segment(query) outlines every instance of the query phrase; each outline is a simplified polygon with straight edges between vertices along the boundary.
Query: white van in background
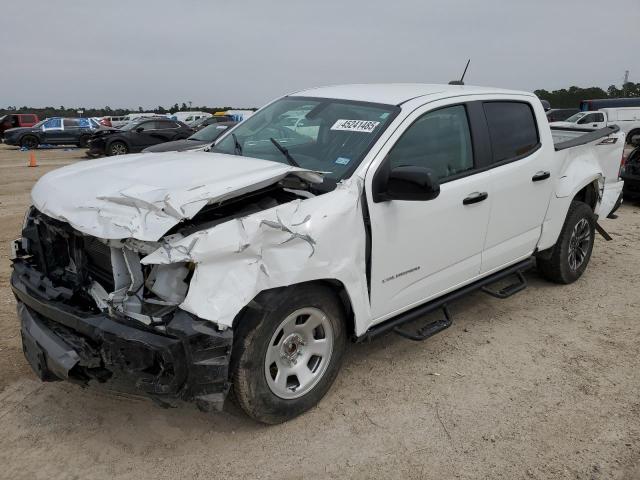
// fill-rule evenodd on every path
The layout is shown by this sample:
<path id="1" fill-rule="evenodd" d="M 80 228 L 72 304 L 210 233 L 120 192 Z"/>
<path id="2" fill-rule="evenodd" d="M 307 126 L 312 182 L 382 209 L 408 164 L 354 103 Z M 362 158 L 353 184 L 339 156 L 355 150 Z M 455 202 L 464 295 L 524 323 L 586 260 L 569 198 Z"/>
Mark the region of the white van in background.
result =
<path id="1" fill-rule="evenodd" d="M 212 114 L 206 112 L 198 111 L 188 111 L 184 112 L 180 111 L 175 113 L 170 117 L 175 120 L 181 121 L 189 125 L 194 122 L 202 118 L 208 118 L 212 116 Z"/>
<path id="2" fill-rule="evenodd" d="M 595 111 L 586 111 L 577 113 L 570 117 L 564 121 L 549 123 L 553 127 L 559 127 L 597 129 L 612 125 L 618 125 L 621 131 L 626 134 L 626 141 L 631 144 L 633 137 L 640 135 L 640 107 L 623 107 L 619 108 L 605 108 Z"/>

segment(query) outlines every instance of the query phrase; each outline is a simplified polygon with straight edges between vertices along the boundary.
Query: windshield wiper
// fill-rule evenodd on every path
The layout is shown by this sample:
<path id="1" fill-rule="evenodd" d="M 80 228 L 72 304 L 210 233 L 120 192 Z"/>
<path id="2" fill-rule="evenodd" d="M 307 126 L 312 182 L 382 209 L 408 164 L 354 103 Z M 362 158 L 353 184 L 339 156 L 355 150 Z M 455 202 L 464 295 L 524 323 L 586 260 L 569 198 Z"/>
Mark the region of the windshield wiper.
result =
<path id="1" fill-rule="evenodd" d="M 237 155 L 242 155 L 242 147 L 237 138 L 235 134 L 236 133 L 231 133 L 231 135 L 233 139 L 235 144 L 234 149 L 234 153 Z"/>
<path id="2" fill-rule="evenodd" d="M 300 166 L 290 154 L 286 148 L 284 147 L 279 143 L 272 137 L 271 136 L 270 140 L 273 144 L 286 158 L 290 165 L 300 168 Z"/>

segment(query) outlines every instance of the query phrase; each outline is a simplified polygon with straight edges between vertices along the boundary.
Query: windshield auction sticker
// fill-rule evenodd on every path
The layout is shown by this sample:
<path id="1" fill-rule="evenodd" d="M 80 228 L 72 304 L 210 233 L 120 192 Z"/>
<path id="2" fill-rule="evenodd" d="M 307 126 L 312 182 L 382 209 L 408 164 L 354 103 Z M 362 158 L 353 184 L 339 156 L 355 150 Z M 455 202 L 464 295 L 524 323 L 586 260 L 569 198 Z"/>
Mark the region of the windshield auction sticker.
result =
<path id="1" fill-rule="evenodd" d="M 371 133 L 381 123 L 377 121 L 357 120 L 340 119 L 335 122 L 331 128 L 331 130 L 344 131 Z"/>

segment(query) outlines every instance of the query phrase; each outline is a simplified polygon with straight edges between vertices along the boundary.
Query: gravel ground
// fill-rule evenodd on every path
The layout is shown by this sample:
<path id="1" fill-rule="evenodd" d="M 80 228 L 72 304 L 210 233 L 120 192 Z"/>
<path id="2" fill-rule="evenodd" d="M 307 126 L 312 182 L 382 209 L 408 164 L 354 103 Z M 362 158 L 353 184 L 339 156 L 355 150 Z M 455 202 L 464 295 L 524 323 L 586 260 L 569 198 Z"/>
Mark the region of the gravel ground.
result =
<path id="1" fill-rule="evenodd" d="M 477 293 L 453 305 L 454 323 L 450 329 L 420 344 L 392 336 L 351 347 L 335 385 L 317 408 L 286 424 L 269 427 L 253 423 L 232 405 L 223 414 L 204 414 L 189 405 L 167 411 L 144 399 L 123 396 L 98 388 L 85 389 L 65 383 L 39 383 L 23 358 L 13 296 L 9 287 L 8 241 L 17 237 L 33 183 L 45 172 L 82 159 L 82 150 L 37 150 L 38 168 L 26 168 L 29 154 L 0 144 L 0 432 L 0 477 L 18 479 L 119 478 L 277 478 L 580 479 L 640 479 L 640 205 L 623 204 L 617 220 L 601 220 L 614 241 L 598 238 L 589 269 L 577 283 L 567 286 L 550 285 L 531 271 L 529 289 L 507 300 L 499 300 Z"/>

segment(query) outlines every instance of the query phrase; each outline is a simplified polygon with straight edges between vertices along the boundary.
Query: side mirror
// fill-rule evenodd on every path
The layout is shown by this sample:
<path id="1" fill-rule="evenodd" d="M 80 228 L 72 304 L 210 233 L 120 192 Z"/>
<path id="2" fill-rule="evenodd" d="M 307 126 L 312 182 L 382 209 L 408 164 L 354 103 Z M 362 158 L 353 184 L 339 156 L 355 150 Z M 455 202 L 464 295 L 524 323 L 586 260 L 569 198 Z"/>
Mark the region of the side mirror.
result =
<path id="1" fill-rule="evenodd" d="M 138 133 L 140 133 L 144 131 L 144 128 L 140 126 L 141 127 L 138 127 L 134 130 Z"/>
<path id="2" fill-rule="evenodd" d="M 373 201 L 377 203 L 390 200 L 423 201 L 431 200 L 437 197 L 440 192 L 440 186 L 437 179 L 432 171 L 428 168 L 417 166 L 401 166 L 390 169 L 387 161 L 385 165 L 375 175 L 373 181 Z"/>

